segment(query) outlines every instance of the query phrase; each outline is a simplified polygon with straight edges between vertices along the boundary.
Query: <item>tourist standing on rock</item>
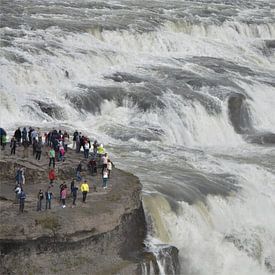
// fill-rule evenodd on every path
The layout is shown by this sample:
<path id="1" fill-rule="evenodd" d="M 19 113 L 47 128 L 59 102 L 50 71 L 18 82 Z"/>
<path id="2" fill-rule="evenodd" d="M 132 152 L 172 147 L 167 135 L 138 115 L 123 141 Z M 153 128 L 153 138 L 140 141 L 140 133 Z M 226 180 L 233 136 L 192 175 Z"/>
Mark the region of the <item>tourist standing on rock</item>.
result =
<path id="1" fill-rule="evenodd" d="M 63 144 L 65 152 L 67 152 L 68 148 L 69 138 L 70 138 L 68 133 L 65 131 L 63 135 Z"/>
<path id="2" fill-rule="evenodd" d="M 16 183 L 19 184 L 19 185 L 22 189 L 22 185 L 26 184 L 25 183 L 24 168 L 19 168 L 18 170 L 17 168 L 15 179 L 16 179 Z"/>
<path id="3" fill-rule="evenodd" d="M 62 192 L 64 188 L 65 184 L 65 181 L 63 184 L 62 182 L 59 186 L 59 200 L 61 203 L 62 199 Z"/>
<path id="4" fill-rule="evenodd" d="M 113 165 L 112 161 L 108 158 L 107 163 L 108 177 L 109 180 L 110 178 L 111 171 L 114 165 Z"/>
<path id="5" fill-rule="evenodd" d="M 22 143 L 21 142 L 21 135 L 22 137 L 21 133 L 21 129 L 19 128 L 14 132 L 14 136 L 18 144 Z"/>
<path id="6" fill-rule="evenodd" d="M 50 181 L 50 183 L 49 183 L 51 187 L 53 187 L 53 183 L 56 178 L 55 170 L 54 169 L 50 169 L 48 176 L 48 177 Z"/>
<path id="7" fill-rule="evenodd" d="M 2 147 L 1 150 L 5 150 L 5 148 L 7 141 L 7 136 L 5 135 L 1 137 L 1 143 Z"/>
<path id="8" fill-rule="evenodd" d="M 85 141 L 84 142 L 84 158 L 88 159 L 89 155 L 89 152 L 90 146 L 87 140 Z"/>
<path id="9" fill-rule="evenodd" d="M 28 155 L 29 141 L 26 139 L 25 138 L 22 142 L 23 150 L 23 158 L 28 158 L 28 157 L 29 153 Z"/>
<path id="10" fill-rule="evenodd" d="M 88 164 L 88 167 L 90 171 L 92 176 L 95 174 L 97 174 L 97 166 L 96 159 L 94 158 L 90 160 Z"/>
<path id="11" fill-rule="evenodd" d="M 103 148 L 103 144 L 101 144 L 98 146 L 97 153 L 98 154 L 100 158 L 104 155 L 105 151 L 104 146 Z"/>
<path id="12" fill-rule="evenodd" d="M 61 192 L 61 198 L 62 204 L 62 208 L 65 208 L 66 206 L 65 199 L 66 201 L 67 193 L 67 188 L 66 183 L 63 187 L 63 190 Z"/>
<path id="13" fill-rule="evenodd" d="M 80 151 L 81 144 L 80 141 L 81 136 L 79 135 L 82 133 L 79 133 L 76 137 L 76 153 L 79 153 Z"/>
<path id="14" fill-rule="evenodd" d="M 76 205 L 77 194 L 78 188 L 77 186 L 74 186 L 71 191 L 72 193 L 73 200 L 72 207 L 75 207 Z"/>
<path id="15" fill-rule="evenodd" d="M 53 164 L 53 168 L 55 168 L 55 151 L 52 146 L 51 149 L 49 151 L 49 166 L 50 168 L 52 163 Z"/>
<path id="16" fill-rule="evenodd" d="M 0 128 L 0 145 L 2 146 L 1 150 L 4 150 L 5 148 L 6 143 L 7 139 L 7 137 L 6 139 L 7 135 L 6 131 L 2 128 Z"/>
<path id="17" fill-rule="evenodd" d="M 96 139 L 93 144 L 93 158 L 96 158 L 97 156 L 97 152 L 98 144 Z"/>
<path id="18" fill-rule="evenodd" d="M 38 133 L 34 128 L 31 133 L 31 135 L 32 143 L 35 139 L 37 142 Z"/>
<path id="19" fill-rule="evenodd" d="M 24 207 L 26 196 L 25 192 L 24 192 L 22 188 L 19 198 L 19 212 L 22 213 L 23 213 L 24 209 Z"/>
<path id="20" fill-rule="evenodd" d="M 25 126 L 22 131 L 22 142 L 27 141 L 27 131 Z"/>
<path id="21" fill-rule="evenodd" d="M 106 169 L 107 169 L 108 160 L 108 156 L 106 152 L 101 158 L 102 168 L 101 174 L 103 175 L 103 170 Z"/>
<path id="22" fill-rule="evenodd" d="M 17 204 L 20 198 L 20 196 L 22 189 L 19 184 L 17 184 L 14 189 L 15 195 L 15 201 Z"/>
<path id="23" fill-rule="evenodd" d="M 75 132 L 73 134 L 73 148 L 71 149 L 75 149 L 76 147 L 76 140 L 78 135 L 78 131 L 76 129 Z"/>
<path id="24" fill-rule="evenodd" d="M 37 155 L 36 154 L 36 149 L 38 141 L 34 138 L 32 143 L 33 149 L 33 156 Z"/>
<path id="25" fill-rule="evenodd" d="M 84 180 L 84 181 L 81 185 L 81 190 L 83 197 L 82 201 L 84 202 L 82 203 L 86 203 L 87 192 L 88 193 L 89 191 L 89 186 L 86 180 Z"/>
<path id="26" fill-rule="evenodd" d="M 81 161 L 80 161 L 76 169 L 76 175 L 77 181 L 81 181 L 82 177 L 81 176 L 82 169 L 82 165 Z"/>
<path id="27" fill-rule="evenodd" d="M 65 160 L 65 150 L 62 144 L 62 142 L 59 143 L 59 148 L 58 161 L 60 161 L 64 162 Z"/>
<path id="28" fill-rule="evenodd" d="M 53 196 L 52 191 L 51 193 L 50 186 L 46 192 L 45 191 L 46 205 L 46 209 L 45 207 L 46 211 L 48 208 L 51 209 L 51 203 Z"/>
<path id="29" fill-rule="evenodd" d="M 37 205 L 37 211 L 41 211 L 42 209 L 42 202 L 44 198 L 44 196 L 42 190 L 40 189 L 37 196 L 38 200 Z"/>
<path id="30" fill-rule="evenodd" d="M 70 185 L 71 194 L 72 192 L 72 191 L 75 186 L 75 181 L 73 178 Z"/>
<path id="31" fill-rule="evenodd" d="M 108 174 L 108 172 L 107 168 L 104 168 L 102 175 L 103 185 L 101 186 L 105 189 L 107 189 Z"/>
<path id="32" fill-rule="evenodd" d="M 32 132 L 35 130 L 31 127 L 29 127 L 28 136 L 30 145 L 31 143 L 32 145 Z"/>
<path id="33" fill-rule="evenodd" d="M 15 155 L 17 144 L 15 137 L 12 137 L 10 144 L 11 151 L 11 155 L 15 154 L 13 155 Z"/>
<path id="34" fill-rule="evenodd" d="M 36 145 L 36 160 L 40 160 L 42 151 L 42 139 L 39 139 L 39 140 Z"/>

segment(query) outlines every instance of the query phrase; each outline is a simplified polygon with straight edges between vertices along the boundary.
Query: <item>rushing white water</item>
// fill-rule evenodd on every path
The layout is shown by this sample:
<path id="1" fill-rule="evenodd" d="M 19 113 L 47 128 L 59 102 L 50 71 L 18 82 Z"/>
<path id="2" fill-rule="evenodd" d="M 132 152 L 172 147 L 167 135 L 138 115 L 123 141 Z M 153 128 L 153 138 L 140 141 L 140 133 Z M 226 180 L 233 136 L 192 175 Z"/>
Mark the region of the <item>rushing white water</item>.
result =
<path id="1" fill-rule="evenodd" d="M 195 1 L 108 1 L 104 2 L 57 0 L 50 2 L 26 1 L 4 1 L 2 5 L 1 24 L 1 56 L 0 93 L 1 97 L 0 124 L 10 132 L 19 126 L 77 128 L 104 143 L 117 166 L 128 170 L 139 176 L 143 185 L 143 200 L 149 225 L 148 241 L 153 251 L 161 243 L 178 247 L 182 274 L 242 274 L 242 275 L 275 273 L 275 158 L 274 141 L 275 125 L 275 53 L 274 49 L 275 31 L 275 7 L 272 1 Z M 163 259 L 158 259 L 160 271 L 164 273 Z M 65 75 L 65 70 L 69 71 L 69 79 Z"/>

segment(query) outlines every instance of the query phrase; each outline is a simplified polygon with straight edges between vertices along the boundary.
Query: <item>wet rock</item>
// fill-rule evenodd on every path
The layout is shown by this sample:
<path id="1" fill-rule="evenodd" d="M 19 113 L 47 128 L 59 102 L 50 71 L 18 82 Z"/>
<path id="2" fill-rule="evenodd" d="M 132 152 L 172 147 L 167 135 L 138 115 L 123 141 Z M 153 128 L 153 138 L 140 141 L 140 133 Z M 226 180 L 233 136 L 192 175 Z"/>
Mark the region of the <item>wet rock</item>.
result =
<path id="1" fill-rule="evenodd" d="M 246 140 L 252 143 L 261 144 L 263 145 L 268 144 L 275 144 L 275 133 L 270 133 L 272 132 L 266 133 L 261 133 L 259 132 L 252 135 L 247 135 L 245 136 Z"/>
<path id="2" fill-rule="evenodd" d="M 62 108 L 51 102 L 52 103 L 48 103 L 41 101 L 35 101 L 35 102 L 41 110 L 42 112 L 46 114 L 50 117 L 56 119 L 63 119 L 64 121 L 64 113 L 62 112 Z"/>
<path id="3" fill-rule="evenodd" d="M 249 110 L 247 105 L 245 101 L 246 99 L 244 95 L 236 93 L 231 95 L 228 100 L 228 104 L 229 116 L 232 124 L 236 132 L 240 134 L 246 133 L 252 129 L 252 125 L 249 114 Z"/>
<path id="4" fill-rule="evenodd" d="M 271 260 L 273 259 L 270 257 L 268 258 L 266 258 L 264 264 L 265 262 L 265 265 L 269 272 L 273 274 L 275 273 L 275 259 Z"/>
<path id="5" fill-rule="evenodd" d="M 235 247 L 241 251 L 243 251 L 250 257 L 251 257 L 259 262 L 261 262 L 262 258 L 262 245 L 259 237 L 255 234 L 249 234 L 245 237 L 245 232 L 244 232 L 237 234 L 233 234 L 225 236 L 225 240 L 231 242 L 235 245 Z"/>
<path id="6" fill-rule="evenodd" d="M 180 274 L 180 267 L 178 255 L 179 252 L 177 248 L 173 246 L 163 245 L 158 245 L 157 247 L 157 251 L 153 253 L 153 252 L 148 251 L 143 253 L 142 258 L 143 256 L 143 260 L 139 267 L 140 273 L 141 274 L 157 274 L 155 275 L 161 274 L 160 270 L 163 270 L 165 275 L 166 274 L 173 275 Z"/>

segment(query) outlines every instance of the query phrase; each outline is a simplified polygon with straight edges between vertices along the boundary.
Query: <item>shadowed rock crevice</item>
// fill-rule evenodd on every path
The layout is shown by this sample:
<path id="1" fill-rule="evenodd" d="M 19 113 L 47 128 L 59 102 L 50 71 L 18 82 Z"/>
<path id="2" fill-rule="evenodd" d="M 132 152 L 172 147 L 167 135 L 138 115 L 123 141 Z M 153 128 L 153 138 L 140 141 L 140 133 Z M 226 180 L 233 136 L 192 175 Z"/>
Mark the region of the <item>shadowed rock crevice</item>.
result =
<path id="1" fill-rule="evenodd" d="M 228 102 L 229 117 L 233 127 L 236 133 L 243 135 L 244 139 L 250 143 L 265 144 L 275 144 L 275 133 L 269 132 L 260 131 L 254 128 L 251 118 L 250 110 L 246 101 L 246 97 L 242 94 L 234 94 L 229 97 Z"/>

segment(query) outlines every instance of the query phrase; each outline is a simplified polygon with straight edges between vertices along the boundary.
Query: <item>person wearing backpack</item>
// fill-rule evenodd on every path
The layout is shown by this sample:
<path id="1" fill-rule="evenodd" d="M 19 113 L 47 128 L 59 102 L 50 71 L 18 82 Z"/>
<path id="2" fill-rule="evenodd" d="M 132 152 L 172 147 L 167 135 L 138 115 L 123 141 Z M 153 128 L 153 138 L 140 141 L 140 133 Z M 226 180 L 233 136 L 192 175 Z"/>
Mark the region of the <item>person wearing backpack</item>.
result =
<path id="1" fill-rule="evenodd" d="M 37 196 L 38 200 L 37 205 L 37 211 L 41 211 L 42 209 L 42 200 L 44 199 L 44 195 L 41 189 L 40 189 Z"/>
<path id="2" fill-rule="evenodd" d="M 36 145 L 36 149 L 35 147 L 36 151 L 36 160 L 40 160 L 42 151 L 42 142 L 43 141 L 39 140 Z"/>

